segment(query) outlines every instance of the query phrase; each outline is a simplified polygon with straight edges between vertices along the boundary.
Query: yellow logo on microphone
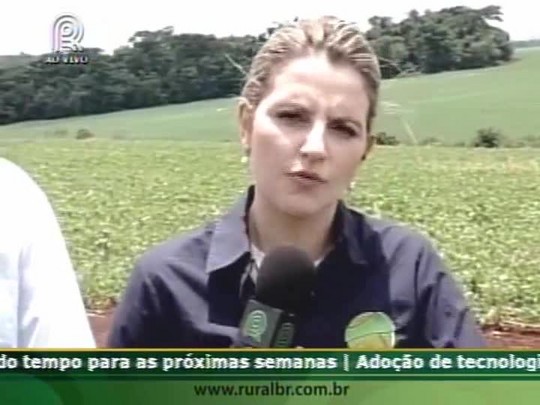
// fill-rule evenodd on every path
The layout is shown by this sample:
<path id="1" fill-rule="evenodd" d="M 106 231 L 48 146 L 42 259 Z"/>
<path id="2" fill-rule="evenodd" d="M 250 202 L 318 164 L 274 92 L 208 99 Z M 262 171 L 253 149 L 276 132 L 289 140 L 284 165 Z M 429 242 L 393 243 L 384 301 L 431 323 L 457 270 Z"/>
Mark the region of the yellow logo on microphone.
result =
<path id="1" fill-rule="evenodd" d="M 395 326 L 393 322 L 385 313 L 379 312 L 367 312 L 358 315 L 351 320 L 348 325 L 345 332 L 345 340 L 349 348 L 356 349 L 377 350 L 394 348 L 395 342 Z"/>

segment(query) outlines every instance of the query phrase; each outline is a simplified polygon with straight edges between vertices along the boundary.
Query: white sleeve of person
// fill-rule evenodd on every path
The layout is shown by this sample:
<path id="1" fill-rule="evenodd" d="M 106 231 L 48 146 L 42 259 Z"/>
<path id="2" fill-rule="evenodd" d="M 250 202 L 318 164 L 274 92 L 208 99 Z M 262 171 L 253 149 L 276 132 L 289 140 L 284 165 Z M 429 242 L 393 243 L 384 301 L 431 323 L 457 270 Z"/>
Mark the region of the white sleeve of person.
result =
<path id="1" fill-rule="evenodd" d="M 58 220 L 48 198 L 36 182 L 21 168 L 8 160 L 0 159 L 0 347 L 23 348 L 95 348 L 95 342 L 85 310 L 78 282 Z"/>

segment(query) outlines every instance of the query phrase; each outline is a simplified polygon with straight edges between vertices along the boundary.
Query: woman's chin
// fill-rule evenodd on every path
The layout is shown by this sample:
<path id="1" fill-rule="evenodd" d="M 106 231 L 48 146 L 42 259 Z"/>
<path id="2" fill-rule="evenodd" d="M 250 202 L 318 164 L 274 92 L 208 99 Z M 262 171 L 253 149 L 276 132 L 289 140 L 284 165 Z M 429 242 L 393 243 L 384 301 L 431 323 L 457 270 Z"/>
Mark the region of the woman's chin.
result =
<path id="1" fill-rule="evenodd" d="M 280 199 L 277 204 L 280 210 L 293 217 L 298 218 L 307 218 L 314 215 L 320 213 L 323 209 L 329 205 L 328 201 L 315 201 L 312 199 L 304 198 L 297 196 L 288 196 Z"/>

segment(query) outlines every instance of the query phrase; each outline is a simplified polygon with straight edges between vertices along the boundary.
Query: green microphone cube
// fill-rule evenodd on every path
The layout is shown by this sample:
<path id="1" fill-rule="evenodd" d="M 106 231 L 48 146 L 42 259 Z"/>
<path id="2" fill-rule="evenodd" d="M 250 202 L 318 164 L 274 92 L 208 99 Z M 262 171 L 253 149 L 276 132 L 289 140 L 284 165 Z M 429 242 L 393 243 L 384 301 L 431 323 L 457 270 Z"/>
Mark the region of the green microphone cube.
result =
<path id="1" fill-rule="evenodd" d="M 243 344 L 248 347 L 269 348 L 287 348 L 291 347 L 294 336 L 295 328 L 295 316 L 284 311 L 263 304 L 254 300 L 250 300 L 247 305 L 240 326 L 240 334 Z"/>

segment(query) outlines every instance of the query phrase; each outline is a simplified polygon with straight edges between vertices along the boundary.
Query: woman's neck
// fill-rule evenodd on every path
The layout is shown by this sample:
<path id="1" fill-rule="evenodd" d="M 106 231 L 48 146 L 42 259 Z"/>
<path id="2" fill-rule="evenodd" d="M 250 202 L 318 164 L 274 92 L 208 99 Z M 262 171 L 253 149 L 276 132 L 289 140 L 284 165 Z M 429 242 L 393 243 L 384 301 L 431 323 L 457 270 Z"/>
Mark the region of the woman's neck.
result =
<path id="1" fill-rule="evenodd" d="M 305 251 L 313 261 L 320 259 L 328 250 L 332 242 L 331 237 L 331 229 L 335 212 L 335 206 L 306 218 L 299 218 L 291 216 L 279 211 L 256 195 L 250 209 L 248 227 L 252 243 L 263 252 L 267 252 L 279 246 L 286 245 L 292 245 Z"/>

